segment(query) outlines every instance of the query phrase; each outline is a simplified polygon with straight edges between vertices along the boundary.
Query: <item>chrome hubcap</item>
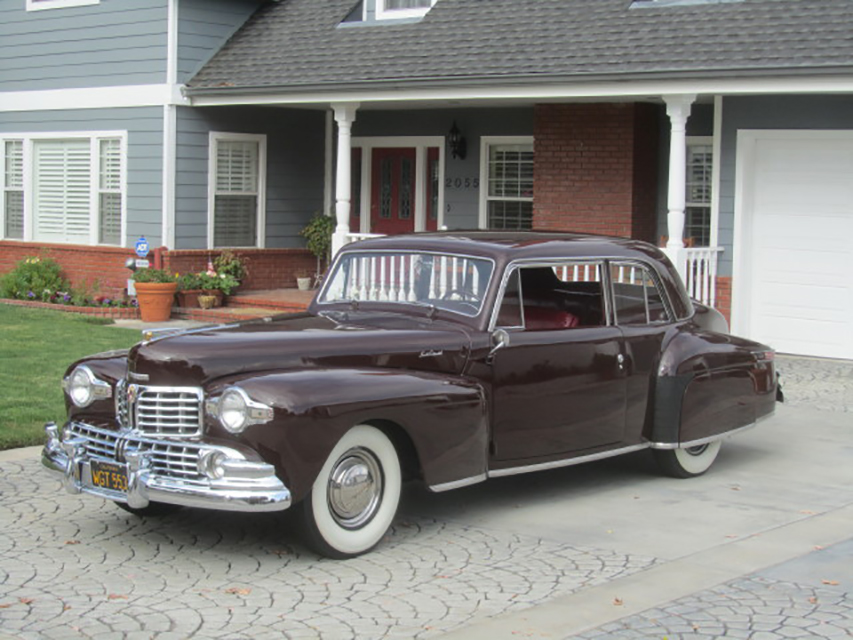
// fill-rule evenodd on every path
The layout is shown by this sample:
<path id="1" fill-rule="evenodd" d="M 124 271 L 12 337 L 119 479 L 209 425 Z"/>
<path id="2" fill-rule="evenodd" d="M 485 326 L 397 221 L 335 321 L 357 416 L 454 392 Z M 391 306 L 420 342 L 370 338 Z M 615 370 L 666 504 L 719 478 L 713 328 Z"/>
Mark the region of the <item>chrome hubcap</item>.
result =
<path id="1" fill-rule="evenodd" d="M 335 464 L 329 477 L 328 490 L 328 503 L 331 514 L 338 524 L 347 529 L 356 529 L 364 525 L 372 519 L 380 504 L 383 488 L 381 466 L 373 454 L 365 449 L 355 448 L 346 452 Z"/>

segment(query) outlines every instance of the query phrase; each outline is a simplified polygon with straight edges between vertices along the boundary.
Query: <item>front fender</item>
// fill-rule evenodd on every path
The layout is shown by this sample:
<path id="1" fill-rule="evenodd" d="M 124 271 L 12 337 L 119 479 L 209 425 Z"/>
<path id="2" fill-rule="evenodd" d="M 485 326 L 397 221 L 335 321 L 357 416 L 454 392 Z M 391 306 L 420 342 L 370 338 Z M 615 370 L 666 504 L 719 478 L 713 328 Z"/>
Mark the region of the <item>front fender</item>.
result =
<path id="1" fill-rule="evenodd" d="M 390 431 L 391 438 L 398 437 L 397 426 L 408 437 L 414 447 L 425 483 L 436 490 L 486 476 L 488 437 L 487 406 L 483 387 L 475 380 L 414 371 L 391 371 L 376 369 L 310 369 L 219 380 L 209 391 L 214 396 L 231 383 L 240 386 L 255 400 L 273 407 L 274 417 L 271 423 L 251 426 L 237 438 L 253 448 L 268 462 L 274 465 L 297 501 L 306 495 L 330 452 L 346 431 L 357 424 L 372 423 Z M 218 437 L 229 437 L 218 424 L 208 424 L 208 432 Z"/>

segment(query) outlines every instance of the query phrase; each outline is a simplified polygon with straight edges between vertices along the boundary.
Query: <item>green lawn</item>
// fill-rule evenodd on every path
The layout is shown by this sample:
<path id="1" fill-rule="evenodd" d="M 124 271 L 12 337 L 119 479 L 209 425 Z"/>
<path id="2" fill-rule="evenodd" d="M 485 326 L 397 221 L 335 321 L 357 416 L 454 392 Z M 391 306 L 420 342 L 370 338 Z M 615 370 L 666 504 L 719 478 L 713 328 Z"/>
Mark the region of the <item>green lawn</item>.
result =
<path id="1" fill-rule="evenodd" d="M 141 336 L 139 331 L 103 325 L 106 320 L 67 313 L 0 304 L 0 449 L 42 444 L 44 440 L 43 424 L 51 419 L 62 425 L 65 418 L 65 412 L 61 382 L 67 366 L 80 357 L 99 352 L 128 347 L 138 342 Z"/>

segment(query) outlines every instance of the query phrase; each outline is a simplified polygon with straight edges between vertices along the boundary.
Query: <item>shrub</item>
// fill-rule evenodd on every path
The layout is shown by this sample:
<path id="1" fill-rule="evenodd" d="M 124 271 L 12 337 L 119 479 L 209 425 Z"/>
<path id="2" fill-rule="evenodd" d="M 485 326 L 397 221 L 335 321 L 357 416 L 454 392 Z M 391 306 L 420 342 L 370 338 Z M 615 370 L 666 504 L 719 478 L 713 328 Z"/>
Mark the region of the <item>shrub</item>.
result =
<path id="1" fill-rule="evenodd" d="M 232 252 L 229 250 L 224 250 L 220 255 L 216 257 L 213 263 L 214 270 L 220 275 L 230 276 L 239 282 L 243 280 L 248 273 L 248 270 L 244 262 Z"/>
<path id="2" fill-rule="evenodd" d="M 150 268 L 141 268 L 134 272 L 133 277 L 133 281 L 140 283 L 168 283 L 175 282 L 176 278 L 166 270 Z"/>
<path id="3" fill-rule="evenodd" d="M 15 268 L 0 279 L 0 297 L 27 300 L 49 301 L 59 292 L 65 292 L 70 290 L 70 285 L 61 275 L 60 266 L 52 259 L 45 257 L 27 257 L 17 263 Z"/>

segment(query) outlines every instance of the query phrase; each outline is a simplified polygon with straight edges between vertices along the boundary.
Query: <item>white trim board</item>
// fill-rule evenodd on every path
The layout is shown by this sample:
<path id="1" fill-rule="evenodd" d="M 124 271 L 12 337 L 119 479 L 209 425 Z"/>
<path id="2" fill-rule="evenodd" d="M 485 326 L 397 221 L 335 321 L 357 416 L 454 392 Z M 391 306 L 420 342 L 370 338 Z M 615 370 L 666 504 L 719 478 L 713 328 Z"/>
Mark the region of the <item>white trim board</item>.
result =
<path id="1" fill-rule="evenodd" d="M 243 94 L 229 91 L 221 94 L 188 96 L 192 106 L 262 105 L 312 104 L 320 107 L 339 102 L 358 102 L 363 107 L 371 105 L 396 104 L 407 102 L 500 100 L 510 102 L 520 102 L 577 99 L 642 98 L 674 94 L 715 95 L 719 94 L 748 95 L 827 93 L 853 93 L 853 77 L 822 76 L 805 77 L 763 79 L 757 78 L 698 80 L 659 80 L 637 81 L 560 82 L 530 85 L 490 85 L 479 87 L 472 83 L 460 87 L 436 88 L 404 88 L 398 83 L 384 91 L 374 87 L 363 89 L 326 90 L 315 88 L 300 92 L 278 93 L 272 88 L 262 93 Z"/>
<path id="2" fill-rule="evenodd" d="M 173 105 L 189 106 L 189 102 L 181 97 L 179 85 L 161 84 L 151 85 L 136 85 L 12 92 L 0 92 L 0 112 L 42 111 L 59 110 L 139 107 Z"/>

